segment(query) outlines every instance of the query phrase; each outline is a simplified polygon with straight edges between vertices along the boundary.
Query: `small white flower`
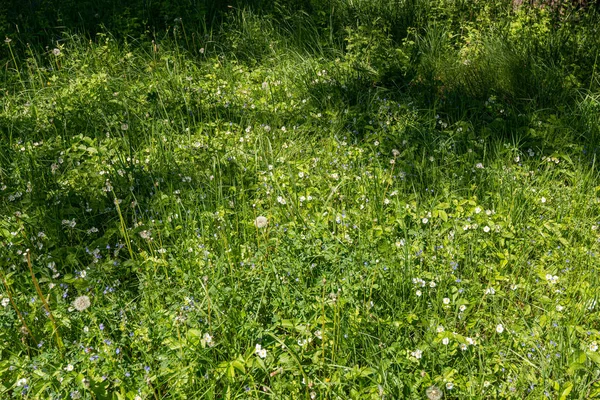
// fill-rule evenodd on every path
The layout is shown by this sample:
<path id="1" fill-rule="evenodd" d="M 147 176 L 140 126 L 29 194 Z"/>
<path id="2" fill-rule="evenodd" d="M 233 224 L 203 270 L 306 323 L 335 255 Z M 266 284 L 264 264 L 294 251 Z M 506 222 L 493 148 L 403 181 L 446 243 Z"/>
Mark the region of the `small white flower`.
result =
<path id="1" fill-rule="evenodd" d="M 259 357 L 263 359 L 266 358 L 267 354 L 267 350 L 262 348 L 263 347 L 259 344 L 256 344 L 255 349 L 255 354 Z"/>
<path id="2" fill-rule="evenodd" d="M 459 307 L 459 311 L 464 312 L 466 309 L 467 308 L 466 305 L 462 304 L 464 305 L 460 305 Z"/>
<path id="3" fill-rule="evenodd" d="M 469 345 L 475 346 L 474 345 L 477 343 L 474 341 L 475 340 L 469 337 L 466 337 L 465 339 Z"/>
<path id="4" fill-rule="evenodd" d="M 556 308 L 557 311 L 559 312 L 563 311 L 564 307 L 561 305 L 557 305 Z"/>
<path id="5" fill-rule="evenodd" d="M 419 290 L 417 290 L 415 294 L 416 294 L 417 297 L 420 297 L 422 294 L 423 293 Z"/>
<path id="6" fill-rule="evenodd" d="M 542 203 L 545 203 L 546 202 L 546 198 L 544 197 L 542 197 L 541 200 Z"/>
<path id="7" fill-rule="evenodd" d="M 490 228 L 489 226 L 485 226 L 483 229 L 483 230 L 485 233 L 489 233 L 490 232 Z"/>
<path id="8" fill-rule="evenodd" d="M 485 295 L 494 295 L 496 293 L 494 288 L 490 287 L 491 288 L 487 288 L 484 292 Z"/>
<path id="9" fill-rule="evenodd" d="M 479 207 L 476 207 L 474 211 L 475 211 L 476 214 L 478 214 L 483 210 Z"/>
<path id="10" fill-rule="evenodd" d="M 18 380 L 17 379 L 16 386 L 25 386 L 27 384 L 27 380 L 26 378 L 22 378 Z"/>
<path id="11" fill-rule="evenodd" d="M 429 285 L 431 288 L 435 288 L 436 287 L 436 283 L 433 281 L 432 280 L 429 284 Z"/>
<path id="12" fill-rule="evenodd" d="M 64 369 L 69 372 L 73 371 L 74 367 L 72 364 L 68 364 Z"/>
<path id="13" fill-rule="evenodd" d="M 428 222 L 428 218 L 423 218 L 422 221 L 423 224 L 427 224 Z"/>
<path id="14" fill-rule="evenodd" d="M 280 204 L 284 205 L 286 204 L 286 200 L 281 196 L 279 196 L 278 195 L 277 200 Z"/>
<path id="15" fill-rule="evenodd" d="M 496 327 L 496 332 L 500 334 L 503 333 L 504 329 L 503 325 L 502 324 L 498 324 Z"/>
<path id="16" fill-rule="evenodd" d="M 447 305 L 450 304 L 450 299 L 448 298 L 444 298 L 443 300 L 443 304 Z"/>
<path id="17" fill-rule="evenodd" d="M 448 390 L 452 390 L 454 386 L 455 385 L 451 382 L 447 382 L 449 383 L 446 383 L 446 389 Z"/>
<path id="18" fill-rule="evenodd" d="M 421 350 L 417 349 L 415 351 L 411 352 L 411 356 L 415 357 L 417 359 L 421 359 L 422 357 L 423 352 Z"/>
<path id="19" fill-rule="evenodd" d="M 462 343 L 461 345 L 460 343 L 459 349 L 460 347 L 461 351 L 466 351 L 468 347 L 466 344 Z"/>
<path id="20" fill-rule="evenodd" d="M 445 330 L 443 326 L 439 325 L 441 326 L 438 326 L 436 330 L 438 332 L 436 333 L 441 333 L 445 331 L 443 330 Z"/>
<path id="21" fill-rule="evenodd" d="M 10 302 L 9 298 L 7 297 L 8 298 L 3 298 L 1 302 L 1 304 L 3 307 L 7 307 Z"/>
<path id="22" fill-rule="evenodd" d="M 475 167 L 478 169 L 483 169 L 484 167 L 482 163 L 477 163 Z"/>
<path id="23" fill-rule="evenodd" d="M 442 343 L 445 345 L 448 345 L 449 343 L 449 338 L 446 337 L 442 339 Z"/>
<path id="24" fill-rule="evenodd" d="M 53 55 L 55 56 L 59 56 L 61 53 L 60 49 L 56 48 L 55 47 L 52 51 Z"/>
<path id="25" fill-rule="evenodd" d="M 598 350 L 598 345 L 596 341 L 594 341 L 590 343 L 589 347 L 590 351 L 595 352 Z"/>
<path id="26" fill-rule="evenodd" d="M 314 334 L 318 339 L 322 340 L 322 334 L 321 330 L 318 330 L 314 332 Z"/>
<path id="27" fill-rule="evenodd" d="M 215 345 L 213 338 L 209 333 L 205 333 L 203 336 L 203 339 L 207 346 L 212 347 Z"/>

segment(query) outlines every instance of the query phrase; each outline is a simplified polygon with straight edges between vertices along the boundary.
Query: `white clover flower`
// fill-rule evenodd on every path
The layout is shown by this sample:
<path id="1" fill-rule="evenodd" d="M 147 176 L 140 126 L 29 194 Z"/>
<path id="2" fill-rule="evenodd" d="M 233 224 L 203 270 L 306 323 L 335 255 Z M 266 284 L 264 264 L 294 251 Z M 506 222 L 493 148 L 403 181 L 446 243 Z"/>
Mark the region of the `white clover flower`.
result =
<path id="1" fill-rule="evenodd" d="M 84 295 L 83 296 L 77 297 L 73 302 L 73 307 L 77 310 L 81 312 L 87 309 L 91 304 L 90 299 L 88 296 Z"/>
<path id="2" fill-rule="evenodd" d="M 257 228 L 262 228 L 268 225 L 268 220 L 266 217 L 262 216 L 259 216 L 255 219 L 254 224 Z"/>
<path id="3" fill-rule="evenodd" d="M 502 324 L 498 324 L 496 327 L 496 332 L 500 334 L 503 333 L 504 329 L 503 325 Z"/>

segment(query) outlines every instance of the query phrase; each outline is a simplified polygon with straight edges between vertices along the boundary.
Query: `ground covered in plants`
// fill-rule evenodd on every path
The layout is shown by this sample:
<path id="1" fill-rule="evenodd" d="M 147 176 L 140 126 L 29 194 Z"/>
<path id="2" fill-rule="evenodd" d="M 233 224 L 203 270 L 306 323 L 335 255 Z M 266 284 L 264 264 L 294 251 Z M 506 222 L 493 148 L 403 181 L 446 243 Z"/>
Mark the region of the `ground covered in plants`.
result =
<path id="1" fill-rule="evenodd" d="M 279 399 L 600 398 L 600 257 L 600 179 L 597 159 L 600 143 L 600 19 L 593 4 L 516 5 L 505 1 L 339 1 L 226 6 L 203 26 L 189 26 L 185 14 L 169 20 L 165 30 L 117 30 L 82 31 L 70 26 L 30 43 L 24 32 L 6 30 L 1 47 L 0 100 L 0 397 L 31 399 L 175 399 L 268 398 Z"/>

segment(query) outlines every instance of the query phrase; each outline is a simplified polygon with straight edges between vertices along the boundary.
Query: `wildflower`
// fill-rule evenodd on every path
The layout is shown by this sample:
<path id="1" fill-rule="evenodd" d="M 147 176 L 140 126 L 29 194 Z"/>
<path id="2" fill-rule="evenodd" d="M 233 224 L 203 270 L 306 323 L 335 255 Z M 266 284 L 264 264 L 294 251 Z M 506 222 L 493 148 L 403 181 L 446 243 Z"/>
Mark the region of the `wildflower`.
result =
<path id="1" fill-rule="evenodd" d="M 475 211 L 476 214 L 478 214 L 483 210 L 479 207 L 476 207 L 474 211 Z"/>
<path id="2" fill-rule="evenodd" d="M 541 200 L 542 203 L 545 203 L 546 202 L 546 198 L 544 197 L 542 197 Z"/>
<path id="3" fill-rule="evenodd" d="M 13 40 L 11 39 L 7 37 L 6 37 L 4 41 L 7 45 L 8 44 Z"/>
<path id="4" fill-rule="evenodd" d="M 88 296 L 84 295 L 75 299 L 73 303 L 74 308 L 80 312 L 86 310 L 91 304 L 90 299 Z"/>
<path id="5" fill-rule="evenodd" d="M 59 56 L 61 53 L 60 49 L 56 48 L 55 47 L 52 51 L 53 55 L 55 56 Z"/>
<path id="6" fill-rule="evenodd" d="M 462 351 L 466 351 L 467 349 L 467 345 L 463 343 L 464 344 L 460 344 L 460 346 L 459 346 L 461 350 Z"/>
<path id="7" fill-rule="evenodd" d="M 459 311 L 464 312 L 466 309 L 467 308 L 466 305 L 462 304 L 464 305 L 460 305 L 459 307 Z"/>
<path id="8" fill-rule="evenodd" d="M 598 345 L 596 341 L 594 341 L 590 343 L 589 347 L 590 351 L 595 352 L 598 350 Z"/>
<path id="9" fill-rule="evenodd" d="M 484 167 L 482 163 L 477 163 L 475 167 L 479 169 L 483 169 Z"/>
<path id="10" fill-rule="evenodd" d="M 124 131 L 128 130 L 129 127 L 127 123 L 123 123 L 122 125 L 121 123 L 121 129 Z"/>
<path id="11" fill-rule="evenodd" d="M 557 305 L 556 308 L 557 311 L 559 312 L 563 311 L 564 307 L 561 305 Z"/>
<path id="12" fill-rule="evenodd" d="M 443 304 L 447 305 L 450 304 L 450 299 L 448 298 L 444 298 L 443 300 Z"/>
<path id="13" fill-rule="evenodd" d="M 422 294 L 423 293 L 419 290 L 417 290 L 415 294 L 416 294 L 416 296 L 420 297 Z"/>
<path id="14" fill-rule="evenodd" d="M 322 340 L 322 331 L 320 330 L 318 330 L 314 332 L 314 334 L 318 339 Z"/>
<path id="15" fill-rule="evenodd" d="M 442 398 L 443 397 L 443 393 L 442 392 L 438 387 L 434 386 L 431 386 L 426 389 L 426 395 L 428 400 L 438 400 Z"/>
<path id="16" fill-rule="evenodd" d="M 10 301 L 8 297 L 7 298 L 3 298 L 1 302 L 1 304 L 3 307 L 7 307 Z"/>
<path id="17" fill-rule="evenodd" d="M 475 339 L 469 338 L 471 337 L 466 337 L 465 339 L 469 345 L 474 345 L 477 343 L 473 340 Z"/>
<path id="18" fill-rule="evenodd" d="M 428 218 L 423 218 L 422 221 L 423 224 L 427 224 L 428 222 Z"/>
<path id="19" fill-rule="evenodd" d="M 259 216 L 255 219 L 254 224 L 257 228 L 262 228 L 268 225 L 268 220 L 266 217 L 262 216 Z"/>
<path id="20" fill-rule="evenodd" d="M 280 204 L 284 205 L 286 204 L 286 200 L 281 196 L 279 196 L 278 195 L 277 200 Z"/>
<path id="21" fill-rule="evenodd" d="M 449 343 L 449 338 L 446 337 L 442 339 L 442 343 L 445 345 L 448 345 Z"/>
<path id="22" fill-rule="evenodd" d="M 255 354 L 261 358 L 263 359 L 266 358 L 267 354 L 267 350 L 262 348 L 262 347 L 260 344 L 256 344 L 255 349 Z"/>
<path id="23" fill-rule="evenodd" d="M 438 332 L 436 333 L 441 333 L 445 331 L 443 330 L 445 330 L 443 326 L 439 325 L 441 326 L 438 326 L 436 330 Z"/>
<path id="24" fill-rule="evenodd" d="M 213 338 L 209 333 L 205 333 L 203 336 L 203 339 L 207 346 L 212 347 L 215 345 Z"/>
<path id="25" fill-rule="evenodd" d="M 423 352 L 421 350 L 417 349 L 409 354 L 417 359 L 421 359 L 422 357 Z"/>
<path id="26" fill-rule="evenodd" d="M 27 380 L 26 378 L 22 378 L 18 380 L 17 379 L 16 386 L 25 386 L 27 384 Z"/>
<path id="27" fill-rule="evenodd" d="M 496 327 L 496 332 L 500 334 L 503 333 L 504 329 L 503 325 L 502 324 L 498 324 Z"/>
<path id="28" fill-rule="evenodd" d="M 490 228 L 489 226 L 485 226 L 483 229 L 483 230 L 485 233 L 489 233 L 490 232 Z"/>
<path id="29" fill-rule="evenodd" d="M 452 390 L 454 386 L 455 385 L 451 382 L 447 382 L 449 383 L 446 383 L 446 389 L 448 390 Z"/>
<path id="30" fill-rule="evenodd" d="M 69 372 L 73 371 L 74 367 L 72 364 L 68 364 L 64 369 Z"/>

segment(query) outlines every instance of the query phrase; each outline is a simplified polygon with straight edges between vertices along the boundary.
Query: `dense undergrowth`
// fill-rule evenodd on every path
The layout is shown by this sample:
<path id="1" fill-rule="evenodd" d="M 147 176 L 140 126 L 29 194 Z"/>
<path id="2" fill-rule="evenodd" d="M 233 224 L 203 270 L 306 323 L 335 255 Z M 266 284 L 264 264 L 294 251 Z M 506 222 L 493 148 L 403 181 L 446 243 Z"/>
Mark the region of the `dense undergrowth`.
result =
<path id="1" fill-rule="evenodd" d="M 37 399 L 306 398 L 400 399 L 473 398 L 600 398 L 599 307 L 600 182 L 596 157 L 600 146 L 599 19 L 594 7 L 517 5 L 501 1 L 451 2 L 361 0 L 225 7 L 202 24 L 189 26 L 183 14 L 157 34 L 140 22 L 117 31 L 64 29 L 37 39 L 6 28 L 0 79 L 0 326 L 0 397 Z"/>

